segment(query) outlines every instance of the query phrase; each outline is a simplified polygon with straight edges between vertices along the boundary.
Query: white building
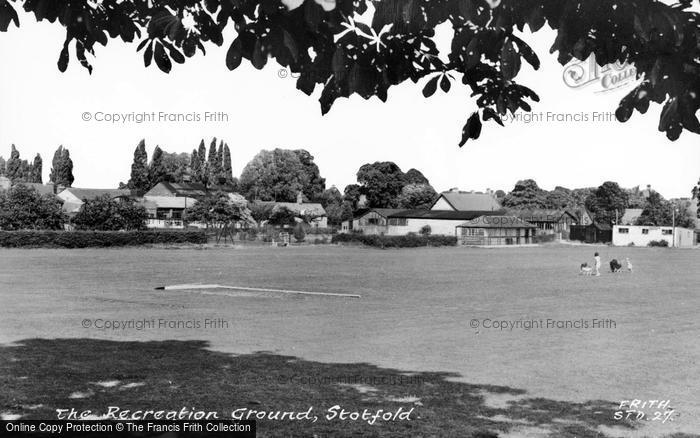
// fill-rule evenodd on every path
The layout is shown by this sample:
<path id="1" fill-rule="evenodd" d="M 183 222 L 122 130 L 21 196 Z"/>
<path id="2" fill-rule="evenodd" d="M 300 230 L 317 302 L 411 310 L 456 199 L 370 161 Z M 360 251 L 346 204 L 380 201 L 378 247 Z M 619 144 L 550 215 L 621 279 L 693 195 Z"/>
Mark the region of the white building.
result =
<path id="1" fill-rule="evenodd" d="M 646 246 L 653 241 L 660 241 L 665 240 L 669 247 L 692 247 L 694 244 L 694 230 L 679 227 L 661 226 L 639 226 L 615 225 L 613 228 L 613 245 L 618 246 L 628 246 L 632 244 L 635 246 Z"/>

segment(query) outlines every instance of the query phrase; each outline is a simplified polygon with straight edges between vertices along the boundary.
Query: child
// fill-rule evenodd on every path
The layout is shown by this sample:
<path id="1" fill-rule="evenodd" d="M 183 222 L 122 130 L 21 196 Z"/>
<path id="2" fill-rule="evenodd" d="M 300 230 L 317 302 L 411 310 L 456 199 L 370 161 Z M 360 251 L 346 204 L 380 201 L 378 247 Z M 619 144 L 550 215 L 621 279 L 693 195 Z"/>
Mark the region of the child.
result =
<path id="1" fill-rule="evenodd" d="M 598 252 L 595 252 L 594 258 L 595 262 L 595 276 L 600 276 L 601 259 Z"/>
<path id="2" fill-rule="evenodd" d="M 630 258 L 625 258 L 628 272 L 632 273 L 633 271 L 633 267 L 629 259 Z"/>

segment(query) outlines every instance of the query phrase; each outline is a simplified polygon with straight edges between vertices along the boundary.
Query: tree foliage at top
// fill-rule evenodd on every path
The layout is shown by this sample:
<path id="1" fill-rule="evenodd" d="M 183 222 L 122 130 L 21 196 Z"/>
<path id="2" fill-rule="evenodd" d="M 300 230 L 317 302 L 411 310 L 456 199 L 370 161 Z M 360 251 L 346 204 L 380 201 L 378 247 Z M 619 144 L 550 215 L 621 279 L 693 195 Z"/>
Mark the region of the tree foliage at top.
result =
<path id="1" fill-rule="evenodd" d="M 534 179 L 525 179 L 517 182 L 511 192 L 506 195 L 502 201 L 502 206 L 517 209 L 542 209 L 553 208 L 550 196 L 546 190 L 540 188 Z"/>
<path id="2" fill-rule="evenodd" d="M 145 145 L 145 140 L 141 140 L 135 150 L 131 169 L 130 178 L 126 185 L 127 188 L 143 192 L 149 191 L 150 187 L 148 157 Z"/>
<path id="3" fill-rule="evenodd" d="M 20 154 L 14 143 L 11 147 L 11 152 L 7 162 L 0 156 L 0 176 L 6 176 L 13 183 L 43 183 L 42 173 L 43 165 L 41 156 L 37 154 L 31 163 L 20 158 Z"/>
<path id="4" fill-rule="evenodd" d="M 55 152 L 52 161 L 52 166 L 49 178 L 53 184 L 59 185 L 67 187 L 71 187 L 74 181 L 73 170 L 73 164 L 69 150 L 61 145 Z"/>
<path id="5" fill-rule="evenodd" d="M 95 45 L 106 45 L 111 38 L 137 44 L 147 67 L 154 64 L 166 74 L 209 44 L 224 45 L 222 30 L 232 22 L 238 36 L 230 43 L 224 63 L 233 71 L 245 59 L 261 70 L 271 58 L 298 75 L 297 88 L 309 96 L 317 86 L 321 87 L 320 105 L 325 114 L 337 99 L 357 94 L 366 99 L 375 96 L 386 102 L 389 88 L 404 82 L 426 80 L 422 93 L 428 98 L 439 89 L 448 93 L 456 80 L 468 86 L 480 109 L 467 118 L 460 145 L 480 136 L 483 121 L 492 120 L 502 125 L 502 116 L 519 110 L 530 111 L 531 103 L 540 100 L 533 90 L 514 81 L 525 61 L 537 70 L 541 62 L 527 43 L 517 35 L 524 30 L 538 31 L 546 24 L 558 34 L 551 48 L 562 66 L 574 59 L 585 60 L 592 54 L 600 66 L 615 62 L 635 64 L 640 84 L 621 101 L 616 113 L 618 120 L 627 121 L 635 110 L 645 114 L 651 102 L 663 105 L 658 128 L 674 141 L 685 130 L 700 134 L 697 112 L 700 107 L 700 15 L 690 10 L 691 0 L 681 0 L 672 7 L 656 0 L 589 1 L 585 0 L 241 0 L 80 0 L 64 2 L 45 0 L 0 0 L 0 31 L 6 31 L 11 23 L 20 26 L 16 6 L 34 14 L 37 21 L 57 22 L 66 29 L 66 37 L 58 59 L 58 69 L 65 71 L 69 63 L 69 47 L 74 41 L 77 60 L 91 72 L 93 68 L 86 54 L 95 55 Z M 454 31 L 449 53 L 441 58 L 434 40 L 436 26 L 447 22 Z"/>
<path id="6" fill-rule="evenodd" d="M 628 207 L 629 197 L 628 193 L 615 182 L 607 181 L 600 186 L 586 199 L 585 204 L 586 208 L 593 214 L 595 220 L 602 224 L 614 224 L 624 215 L 625 211 Z"/>
<path id="7" fill-rule="evenodd" d="M 373 208 L 422 208 L 429 203 L 426 199 L 432 197 L 436 194 L 428 180 L 419 170 L 411 169 L 405 174 L 398 165 L 393 162 L 380 162 L 368 163 L 361 166 L 357 173 L 357 181 L 359 185 L 350 185 L 345 188 L 345 199 L 356 208 L 360 195 L 365 195 L 367 200 L 367 206 Z"/>
<path id="8" fill-rule="evenodd" d="M 313 156 L 305 150 L 291 150 L 278 148 L 273 150 L 262 150 L 246 165 L 241 174 L 239 185 L 241 192 L 247 199 L 256 200 L 286 202 L 295 202 L 300 191 L 309 200 L 314 201 L 322 194 L 325 188 L 325 180 L 320 175 L 318 167 L 313 161 Z"/>

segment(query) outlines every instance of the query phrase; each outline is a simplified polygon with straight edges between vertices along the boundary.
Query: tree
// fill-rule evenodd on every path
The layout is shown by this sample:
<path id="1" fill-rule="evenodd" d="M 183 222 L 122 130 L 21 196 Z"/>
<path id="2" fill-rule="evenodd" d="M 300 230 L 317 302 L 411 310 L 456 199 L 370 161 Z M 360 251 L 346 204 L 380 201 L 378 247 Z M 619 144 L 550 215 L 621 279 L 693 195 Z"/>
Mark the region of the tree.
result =
<path id="1" fill-rule="evenodd" d="M 645 114 L 651 102 L 663 105 L 658 129 L 675 141 L 684 129 L 700 134 L 696 113 L 700 107 L 699 14 L 691 10 L 691 0 L 681 0 L 671 6 L 656 0 L 620 0 L 612 2 L 569 0 L 439 0 L 385 0 L 377 3 L 369 0 L 311 0 L 227 1 L 157 0 L 134 2 L 108 1 L 108 7 L 86 7 L 85 2 L 22 2 L 23 8 L 39 21 L 45 20 L 66 27 L 66 37 L 56 65 L 63 73 L 70 63 L 69 46 L 76 39 L 76 58 L 90 73 L 93 67 L 85 54 L 95 54 L 95 44 L 106 45 L 111 38 L 134 44 L 144 28 L 145 34 L 138 46 L 147 67 L 153 64 L 166 74 L 200 50 L 205 53 L 205 44 L 224 45 L 223 30 L 232 23 L 239 33 L 230 44 L 224 63 L 232 71 L 241 65 L 243 58 L 261 70 L 271 58 L 297 75 L 296 88 L 310 96 L 319 84 L 321 110 L 325 115 L 337 99 L 357 94 L 366 99 L 375 96 L 385 102 L 389 88 L 407 81 L 423 82 L 423 94 L 427 99 L 439 89 L 449 93 L 453 81 L 462 80 L 480 109 L 467 118 L 460 144 L 479 137 L 483 120 L 503 124 L 501 116 L 521 110 L 528 112 L 539 98 L 534 91 L 514 81 L 524 61 L 537 70 L 541 63 L 531 47 L 516 34 L 527 26 L 534 32 L 547 25 L 558 34 L 551 49 L 562 66 L 573 59 L 586 60 L 593 54 L 600 67 L 614 62 L 635 64 L 640 84 L 622 99 L 616 113 L 617 120 L 627 121 L 635 110 Z M 454 29 L 449 53 L 440 56 L 435 40 L 435 27 L 445 24 Z M 19 27 L 19 18 L 10 0 L 0 0 L 0 31 L 6 31 L 12 22 Z M 354 19 L 365 13 L 372 3 L 371 23 Z"/>
<path id="2" fill-rule="evenodd" d="M 397 164 L 390 162 L 374 162 L 376 163 L 362 165 L 357 174 L 357 180 L 361 187 L 361 193 L 366 195 L 369 207 L 376 208 L 394 208 L 398 206 L 398 198 L 405 183 L 404 174 Z"/>
<path id="3" fill-rule="evenodd" d="M 204 223 L 209 227 L 220 227 L 242 219 L 242 213 L 240 207 L 231 203 L 227 195 L 223 191 L 212 196 L 204 198 L 185 210 L 184 219 L 190 222 L 200 222 Z"/>
<path id="4" fill-rule="evenodd" d="M 642 212 L 636 221 L 635 225 L 666 226 L 671 226 L 673 222 L 673 204 L 666 200 L 656 191 L 651 191 L 646 199 L 644 207 Z"/>
<path id="5" fill-rule="evenodd" d="M 52 161 L 52 166 L 49 179 L 54 184 L 66 187 L 71 187 L 74 181 L 73 170 L 73 164 L 69 150 L 61 145 L 55 152 Z"/>
<path id="6" fill-rule="evenodd" d="M 249 199 L 286 202 L 295 202 L 300 191 L 310 199 L 314 199 L 321 194 L 325 185 L 325 180 L 321 178 L 317 167 L 313 162 L 313 157 L 304 150 L 295 151 L 277 148 L 271 151 L 265 150 L 258 153 L 244 168 L 239 181 L 239 188 L 243 195 Z"/>
<path id="7" fill-rule="evenodd" d="M 217 149 L 216 138 L 214 138 L 210 144 L 207 165 L 208 172 L 207 173 L 207 181 L 211 184 L 218 184 L 218 179 L 221 172 L 221 167 L 218 158 L 219 158 Z"/>
<path id="8" fill-rule="evenodd" d="M 615 182 L 607 181 L 600 186 L 585 200 L 585 206 L 593 215 L 596 221 L 603 224 L 613 224 L 623 216 L 628 204 L 628 194 Z"/>
<path id="9" fill-rule="evenodd" d="M 1 155 L 0 157 L 0 176 L 5 176 L 6 174 L 6 161 Z"/>
<path id="10" fill-rule="evenodd" d="M 504 191 L 499 189 L 500 190 L 496 190 L 495 195 L 497 199 L 502 201 L 503 199 L 504 197 L 505 199 L 506 194 Z"/>
<path id="11" fill-rule="evenodd" d="M 145 140 L 142 139 L 137 146 L 134 152 L 133 163 L 132 161 L 130 178 L 127 184 L 127 188 L 142 192 L 146 192 L 151 188 L 149 180 L 149 176 L 148 157 L 145 146 Z"/>
<path id="12" fill-rule="evenodd" d="M 539 187 L 535 181 L 531 179 L 517 181 L 512 191 L 505 196 L 502 202 L 502 205 L 509 208 L 527 210 L 528 209 L 545 209 L 549 207 L 549 203 L 547 199 L 547 192 Z"/>
<path id="13" fill-rule="evenodd" d="M 401 193 L 398 198 L 398 207 L 409 209 L 429 209 L 435 201 L 438 195 L 434 188 L 428 184 L 412 183 L 403 187 Z"/>
<path id="14" fill-rule="evenodd" d="M 169 153 L 163 150 L 162 155 L 162 165 L 167 175 L 164 180 L 165 181 L 180 183 L 191 177 L 191 155 L 187 153 Z M 155 156 L 155 150 L 154 152 L 154 158 Z"/>
<path id="15" fill-rule="evenodd" d="M 83 230 L 112 231 L 129 230 L 141 230 L 146 228 L 146 222 L 148 218 L 148 214 L 146 210 L 143 206 L 135 204 L 134 200 L 128 199 L 113 199 L 108 195 L 104 195 L 90 200 L 86 200 L 71 221 L 77 230 Z"/>
<path id="16" fill-rule="evenodd" d="M 225 179 L 228 184 L 234 184 L 234 179 L 232 171 L 232 162 L 231 153 L 228 144 L 224 143 L 224 147 L 222 159 L 222 175 Z"/>
<path id="17" fill-rule="evenodd" d="M 20 154 L 13 143 L 11 149 L 11 153 L 6 165 L 6 175 L 10 180 L 14 182 L 22 179 L 23 175 L 22 163 L 20 158 Z"/>
<path id="18" fill-rule="evenodd" d="M 206 185 L 208 184 L 208 168 L 206 151 L 206 147 L 203 138 L 198 147 L 197 153 L 199 160 L 199 165 L 197 177 L 197 181 L 202 183 Z"/>
<path id="19" fill-rule="evenodd" d="M 197 149 L 193 149 L 191 156 L 190 166 L 192 181 L 195 182 L 200 182 L 201 174 L 201 163 L 199 158 L 199 154 Z"/>
<path id="20" fill-rule="evenodd" d="M 286 207 L 282 206 L 274 206 L 269 216 L 268 223 L 272 225 L 283 226 L 287 225 L 288 226 L 296 224 L 296 216 L 294 212 Z"/>
<path id="21" fill-rule="evenodd" d="M 406 184 L 418 184 L 429 185 L 429 181 L 418 169 L 412 168 L 406 172 L 404 177 Z"/>
<path id="22" fill-rule="evenodd" d="M 148 167 L 148 182 L 149 189 L 157 184 L 161 182 L 170 180 L 170 176 L 167 170 L 163 161 L 163 156 L 164 154 L 162 150 L 159 146 L 156 146 L 153 153 L 150 164 Z"/>
<path id="23" fill-rule="evenodd" d="M 42 184 L 43 182 L 43 178 L 42 174 L 43 168 L 43 161 L 40 155 L 41 154 L 37 154 L 34 159 L 33 163 L 31 166 L 31 173 L 30 182 Z"/>
<path id="24" fill-rule="evenodd" d="M 546 196 L 546 200 L 549 208 L 557 209 L 574 208 L 583 204 L 577 204 L 575 200 L 571 189 L 559 186 L 556 186 L 554 190 L 547 192 Z"/>
<path id="25" fill-rule="evenodd" d="M 356 209 L 358 207 L 358 203 L 362 194 L 361 191 L 361 186 L 357 184 L 350 184 L 345 187 L 344 192 L 344 201 L 350 204 L 352 209 Z"/>
<path id="26" fill-rule="evenodd" d="M 18 184 L 5 191 L 0 191 L 0 229 L 7 230 L 39 229 L 56 230 L 63 229 L 66 218 L 61 208 L 61 202 L 53 195 L 40 195 L 37 191 L 22 184 Z"/>
<path id="27" fill-rule="evenodd" d="M 308 181 L 302 189 L 305 196 L 312 201 L 316 201 L 317 199 L 325 189 L 325 178 L 321 177 L 319 168 L 314 162 L 314 157 L 307 151 L 303 149 L 299 149 L 293 151 L 297 156 L 303 168 L 303 171 Z"/>

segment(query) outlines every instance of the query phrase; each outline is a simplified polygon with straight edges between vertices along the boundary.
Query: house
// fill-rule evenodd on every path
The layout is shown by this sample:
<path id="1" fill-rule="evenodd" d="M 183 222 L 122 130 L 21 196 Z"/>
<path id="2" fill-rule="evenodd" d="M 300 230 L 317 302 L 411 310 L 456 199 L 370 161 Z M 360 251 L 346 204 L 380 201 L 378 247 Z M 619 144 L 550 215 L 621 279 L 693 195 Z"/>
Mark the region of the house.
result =
<path id="1" fill-rule="evenodd" d="M 292 212 L 299 222 L 306 221 L 313 227 L 318 228 L 328 228 L 327 213 L 321 203 L 304 202 L 304 195 L 300 192 L 297 196 L 297 202 L 257 201 L 254 203 L 259 206 L 268 206 L 271 211 L 281 208 L 285 208 Z"/>
<path id="2" fill-rule="evenodd" d="M 612 240 L 612 227 L 609 225 L 600 223 L 596 221 L 592 221 L 589 225 L 570 225 L 569 240 L 573 240 L 588 243 L 610 243 Z"/>
<path id="3" fill-rule="evenodd" d="M 489 216 L 484 215 L 456 226 L 457 232 L 458 243 L 462 245 L 516 245 L 531 244 L 537 232 L 537 227 L 515 216 L 505 216 L 501 215 Z"/>
<path id="4" fill-rule="evenodd" d="M 568 239 L 571 225 L 578 225 L 580 219 L 577 214 L 569 210 L 545 209 L 537 209 L 523 210 L 507 209 L 509 215 L 518 217 L 529 223 L 534 225 L 539 229 L 541 234 L 549 234 L 556 235 L 557 239 Z"/>
<path id="5" fill-rule="evenodd" d="M 92 200 L 106 195 L 111 198 L 130 197 L 132 196 L 132 192 L 127 189 L 89 189 L 68 187 L 58 193 L 57 197 L 63 201 L 63 211 L 69 214 L 74 214 L 79 211 L 85 200 Z"/>
<path id="6" fill-rule="evenodd" d="M 431 207 L 430 210 L 449 211 L 495 211 L 503 209 L 493 193 L 487 193 L 468 191 L 460 191 L 455 188 L 440 194 Z"/>
<path id="7" fill-rule="evenodd" d="M 613 226 L 612 241 L 614 246 L 646 246 L 653 241 L 660 241 L 665 240 L 669 246 L 684 248 L 691 247 L 695 244 L 695 239 L 694 230 L 679 227 L 663 226 L 638 226 L 617 225 Z"/>
<path id="8" fill-rule="evenodd" d="M 144 196 L 140 203 L 147 209 L 149 217 L 147 224 L 147 228 L 184 228 L 183 216 L 185 209 L 194 205 L 198 200 L 188 197 L 160 196 Z"/>
<path id="9" fill-rule="evenodd" d="M 428 226 L 431 234 L 455 236 L 456 226 L 481 216 L 487 216 L 503 214 L 503 210 L 491 211 L 466 211 L 444 210 L 428 210 L 422 209 L 416 210 L 377 208 L 357 210 L 352 221 L 343 222 L 341 232 L 358 231 L 364 234 L 393 235 L 405 235 L 409 233 L 419 233 Z"/>

